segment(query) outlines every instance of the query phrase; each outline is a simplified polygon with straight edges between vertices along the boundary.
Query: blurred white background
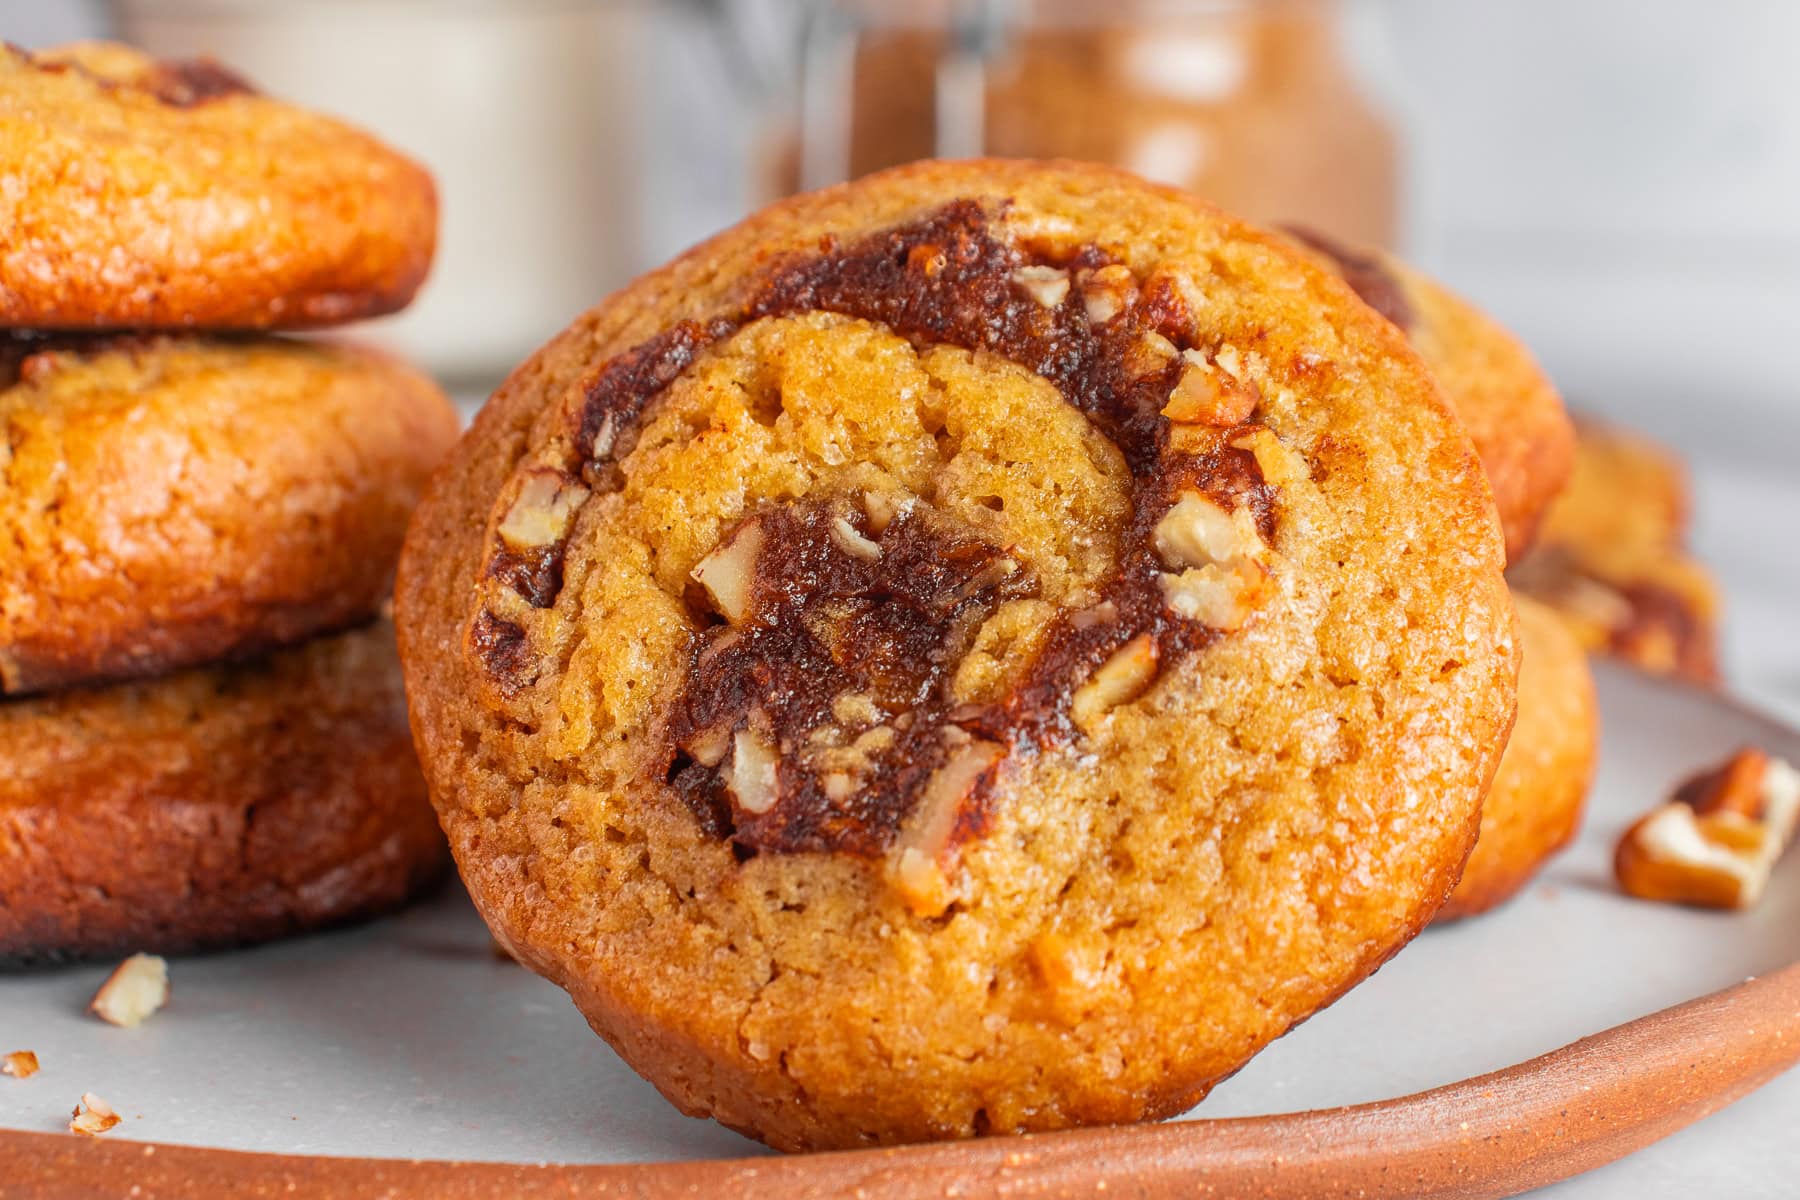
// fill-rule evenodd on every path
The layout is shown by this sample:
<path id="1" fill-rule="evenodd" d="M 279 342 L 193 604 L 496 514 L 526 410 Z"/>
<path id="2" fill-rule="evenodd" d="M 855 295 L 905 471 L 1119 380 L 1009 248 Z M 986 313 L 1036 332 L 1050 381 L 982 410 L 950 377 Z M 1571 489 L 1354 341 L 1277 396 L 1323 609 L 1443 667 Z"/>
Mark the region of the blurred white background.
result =
<path id="1" fill-rule="evenodd" d="M 1524 333 L 1579 404 L 1632 418 L 1670 437 L 1711 437 L 1722 411 L 1757 410 L 1770 425 L 1745 451 L 1784 465 L 1800 443 L 1800 404 L 1787 380 L 1788 351 L 1800 338 L 1800 84 L 1792 56 L 1800 41 L 1800 5 L 1788 0 L 1581 0 L 1351 0 L 1345 32 L 1367 86 L 1393 114 L 1406 139 L 1404 244 L 1414 257 Z M 653 173 L 637 267 L 655 261 L 734 218 L 747 202 L 743 163 L 754 132 L 747 105 L 680 0 L 661 0 L 660 70 L 688 76 L 692 102 L 657 114 L 618 111 L 557 133 L 566 137 L 616 122 L 637 129 L 647 120 L 706 152 Z M 95 0 L 0 0 L 0 34 L 26 46 L 106 32 L 110 7 Z M 149 2 L 127 8 L 204 14 L 242 5 L 244 0 Z M 595 75 L 645 68 L 608 60 L 596 47 Z M 583 7 L 529 0 L 512 12 Z M 610 106 L 616 97 L 593 89 L 575 99 Z M 397 93 L 426 85 L 416 77 L 392 81 Z M 619 281 L 596 278 L 586 302 Z M 506 5 L 454 5 L 443 11 L 454 14 Z M 775 11 L 788 0 L 737 0 Z M 406 129 L 383 131 L 407 146 Z M 328 79 L 306 90 L 329 95 Z M 358 7 L 330 0 L 320 10 Z M 446 220 L 458 218 L 451 192 Z"/>
<path id="2" fill-rule="evenodd" d="M 1800 456 L 1800 388 L 1793 380 L 1800 330 L 1800 5 L 1790 0 L 1506 0 L 1349 0 L 1345 34 L 1368 90 L 1388 108 L 1405 138 L 1404 245 L 1414 258 L 1522 333 L 1577 406 L 1631 422 L 1671 442 L 1692 459 L 1699 484 L 1698 548 L 1719 567 L 1731 602 L 1726 667 L 1737 683 L 1766 701 L 1800 713 L 1800 640 L 1789 622 L 1800 588 L 1793 527 L 1800 522 L 1794 467 Z M 621 273 L 657 261 L 738 215 L 748 202 L 748 153 L 757 131 L 724 54 L 704 37 L 693 0 L 660 0 L 654 29 L 624 54 L 617 45 L 569 48 L 568 59 L 607 80 L 632 71 L 676 75 L 646 112 L 600 87 L 578 93 L 596 110 L 553 137 L 610 137 L 622 148 L 615 167 L 643 181 L 630 264 L 572 245 L 555 270 L 521 267 L 509 248 L 531 230 L 502 232 L 507 212 L 461 206 L 447 165 L 444 268 L 484 279 L 479 293 L 449 298 L 428 289 L 413 320 L 463 322 L 458 345 L 476 345 L 484 322 L 509 325 L 518 355 L 619 282 Z M 111 8 L 95 1 L 0 0 L 0 35 L 27 46 L 104 33 Z M 437 163 L 435 148 L 480 135 L 468 112 L 437 98 L 387 128 L 366 110 L 352 114 Z M 475 160 L 522 188 L 575 189 L 549 139 L 545 145 L 500 145 Z M 394 112 L 428 88 L 481 79 L 477 62 L 447 60 L 392 81 Z M 457 4 L 445 10 L 538 15 L 584 9 L 578 0 L 529 0 L 521 4 Z M 218 12 L 249 0 L 148 1 L 127 7 Z M 328 108 L 332 79 L 278 80 Z M 599 203 L 583 215 L 597 231 L 627 217 Z M 658 157 L 645 149 L 679 140 L 681 155 Z M 787 0 L 734 0 L 776 13 Z M 318 0 L 317 9 L 349 9 L 351 0 Z M 378 109 L 383 96 L 353 98 Z"/>
<path id="3" fill-rule="evenodd" d="M 1525 335 L 1577 403 L 1636 421 L 1668 436 L 1712 442 L 1726 413 L 1743 413 L 1760 428 L 1735 448 L 1775 466 L 1790 467 L 1800 446 L 1800 388 L 1794 384 L 1790 350 L 1800 343 L 1800 81 L 1793 56 L 1800 45 L 1800 7 L 1789 0 L 1720 0 L 1702 5 L 1661 0 L 1385 0 L 1358 8 L 1358 41 L 1372 84 L 1389 97 L 1409 137 L 1409 240 L 1416 257 Z"/>

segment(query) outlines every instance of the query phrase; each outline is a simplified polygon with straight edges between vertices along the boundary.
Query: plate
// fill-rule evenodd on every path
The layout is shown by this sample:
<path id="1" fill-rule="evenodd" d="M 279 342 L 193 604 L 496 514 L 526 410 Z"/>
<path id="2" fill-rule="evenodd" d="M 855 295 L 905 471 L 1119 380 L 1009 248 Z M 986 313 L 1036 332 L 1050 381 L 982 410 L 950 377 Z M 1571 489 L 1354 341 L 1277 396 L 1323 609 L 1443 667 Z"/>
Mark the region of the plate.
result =
<path id="1" fill-rule="evenodd" d="M 98 1093 L 125 1118 L 107 1138 L 305 1154 L 580 1163 L 759 1155 L 763 1148 L 708 1122 L 683 1118 L 594 1038 L 561 991 L 493 954 L 487 933 L 455 885 L 405 914 L 366 926 L 247 951 L 173 961 L 170 1005 L 138 1030 L 112 1029 L 84 1013 L 105 966 L 0 977 L 0 1051 L 31 1048 L 43 1069 L 29 1081 L 0 1080 L 0 1129 L 60 1131 L 82 1092 Z M 1189 1115 L 1245 1116 L 1375 1100 L 1422 1090 L 1526 1060 L 1584 1036 L 1800 958 L 1800 867 L 1789 861 L 1755 912 L 1723 915 L 1634 901 L 1616 892 L 1608 865 L 1617 834 L 1682 776 L 1749 742 L 1800 763 L 1800 734 L 1721 698 L 1598 664 L 1603 731 L 1601 767 L 1582 836 L 1518 900 L 1487 916 L 1425 932 L 1371 980 L 1272 1046 Z M 1556 1197 L 1621 1197 L 1700 1190 L 1735 1196 L 1786 1194 L 1778 1183 L 1800 1178 L 1800 1072 L 1792 1072 L 1715 1116 L 1620 1162 L 1548 1189 Z"/>

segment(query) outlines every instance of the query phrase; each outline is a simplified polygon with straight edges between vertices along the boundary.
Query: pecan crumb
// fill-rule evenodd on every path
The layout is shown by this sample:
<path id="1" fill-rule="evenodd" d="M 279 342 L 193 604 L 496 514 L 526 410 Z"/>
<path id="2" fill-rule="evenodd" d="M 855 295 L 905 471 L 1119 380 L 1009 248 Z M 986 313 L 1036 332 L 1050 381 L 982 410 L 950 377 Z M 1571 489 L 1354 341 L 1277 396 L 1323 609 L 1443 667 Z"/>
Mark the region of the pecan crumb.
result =
<path id="1" fill-rule="evenodd" d="M 139 953 L 124 959 L 100 986 L 90 1004 L 90 1011 L 107 1023 L 126 1028 L 136 1027 L 166 1004 L 169 992 L 167 964 L 162 957 Z"/>
<path id="2" fill-rule="evenodd" d="M 1161 414 L 1180 424 L 1197 424 L 1221 428 L 1234 427 L 1248 420 L 1261 400 L 1260 391 L 1254 383 L 1245 382 L 1223 366 L 1238 361 L 1235 355 L 1220 355 L 1216 362 L 1210 361 L 1199 351 L 1191 349 L 1182 352 L 1183 368 Z"/>
<path id="3" fill-rule="evenodd" d="M 1137 297 L 1136 282 L 1129 268 L 1119 264 L 1112 264 L 1093 271 L 1083 278 L 1083 297 L 1086 315 L 1090 323 L 1097 326 L 1106 324 L 1135 304 Z"/>
<path id="4" fill-rule="evenodd" d="M 90 1136 L 96 1136 L 117 1126 L 123 1120 L 105 1101 L 89 1091 L 83 1094 L 78 1104 L 72 1111 L 68 1127 L 70 1132 Z"/>
<path id="5" fill-rule="evenodd" d="M 1110 656 L 1072 696 L 1071 718 L 1079 728 L 1090 731 L 1106 713 L 1142 694 L 1155 680 L 1158 668 L 1158 653 L 1154 639 L 1146 633 L 1136 637 Z"/>
<path id="6" fill-rule="evenodd" d="M 919 916 L 938 916 L 955 899 L 944 859 L 953 851 L 952 834 L 963 807 L 983 776 L 997 767 L 1006 752 L 999 744 L 964 737 L 926 782 L 916 809 L 903 830 L 890 859 L 889 878 L 900 898 Z"/>

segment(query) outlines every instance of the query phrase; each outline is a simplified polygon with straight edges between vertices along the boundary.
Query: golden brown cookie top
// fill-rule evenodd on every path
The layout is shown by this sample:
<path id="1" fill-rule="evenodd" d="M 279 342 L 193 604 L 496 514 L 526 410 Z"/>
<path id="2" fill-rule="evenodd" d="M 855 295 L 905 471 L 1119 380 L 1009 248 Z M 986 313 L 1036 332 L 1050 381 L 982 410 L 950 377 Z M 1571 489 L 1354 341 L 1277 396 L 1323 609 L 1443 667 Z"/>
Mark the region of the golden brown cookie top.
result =
<path id="1" fill-rule="evenodd" d="M 687 1101 L 784 1145 L 843 1144 L 858 1119 L 877 1137 L 1033 1127 L 1168 1109 L 1369 970 L 1423 923 L 1452 885 L 1510 717 L 1515 664 L 1498 526 L 1474 453 L 1400 335 L 1276 239 L 1123 173 L 1060 163 L 921 164 L 774 206 L 602 303 L 514 372 L 437 479 L 411 530 L 396 597 L 416 722 L 439 806 L 479 903 L 526 958 L 567 984 L 614 1044 L 632 1045 L 620 1011 L 689 1027 L 673 1041 L 734 1072 L 829 1099 L 774 1119 L 730 1081 Z M 842 1108 L 846 1073 L 876 1068 L 846 1042 L 855 1009 L 870 1005 L 921 1040 L 885 1115 Z M 1064 1036 L 1072 1072 L 1111 1031 L 1134 1049 L 1123 1075 L 1021 1083 L 1011 1073 Z M 1012 1065 L 980 1087 L 958 1087 L 953 1041 Z M 1159 961 L 1181 943 L 1165 974 L 1088 972 L 1083 955 Z M 1136 1055 L 1169 1027 L 1196 1032 L 1171 1066 Z M 1240 935 L 1253 924 L 1304 950 L 1242 956 Z M 785 984 L 755 997 L 768 963 L 811 995 L 801 1016 Z M 674 1015 L 674 994 L 705 986 L 714 1004 L 691 1020 Z M 980 980 L 928 1004 L 928 975 Z"/>
<path id="2" fill-rule="evenodd" d="M 35 52 L 7 48 L 33 62 L 39 71 L 49 74 L 74 72 L 85 75 L 121 97 L 134 93 L 145 95 L 168 107 L 187 108 L 230 95 L 255 96 L 256 87 L 212 58 L 163 61 L 119 43 L 87 40 Z"/>
<path id="3" fill-rule="evenodd" d="M 8 551 L 0 565 L 0 694 L 151 674 L 224 656 L 239 655 L 367 619 L 383 603 L 405 524 L 428 476 L 457 434 L 456 414 L 430 380 L 383 354 L 350 345 L 258 337 L 235 339 L 168 336 L 0 336 L 0 518 L 8 532 Z"/>
<path id="4" fill-rule="evenodd" d="M 1347 281 L 1363 301 L 1404 331 L 1426 362 L 1474 442 L 1495 496 L 1507 540 L 1509 560 L 1516 561 L 1530 548 L 1551 502 L 1563 488 L 1573 466 L 1575 434 L 1559 393 L 1525 347 L 1514 335 L 1462 298 L 1389 254 L 1346 246 L 1307 230 L 1293 229 L 1292 234 Z"/>
<path id="5" fill-rule="evenodd" d="M 349 125 L 265 96 L 228 68 L 211 60 L 163 61 L 116 43 L 89 42 L 35 52 L 0 47 L 0 159 L 4 164 L 0 225 L 9 231 L 0 253 L 0 325 L 40 328 L 283 328 L 331 324 L 403 308 L 423 280 L 435 246 L 436 196 L 430 176 L 418 165 Z"/>

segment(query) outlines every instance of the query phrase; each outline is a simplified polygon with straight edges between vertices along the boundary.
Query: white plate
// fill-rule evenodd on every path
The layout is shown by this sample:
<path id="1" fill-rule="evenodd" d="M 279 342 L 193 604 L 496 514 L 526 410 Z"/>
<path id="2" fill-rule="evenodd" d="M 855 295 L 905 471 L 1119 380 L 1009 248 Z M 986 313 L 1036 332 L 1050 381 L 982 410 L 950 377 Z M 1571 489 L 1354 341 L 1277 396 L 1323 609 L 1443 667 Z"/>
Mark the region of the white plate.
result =
<path id="1" fill-rule="evenodd" d="M 574 1162 L 631 1161 L 760 1153 L 760 1147 L 710 1123 L 682 1118 L 594 1037 L 559 990 L 491 954 L 487 933 L 454 886 L 428 904 L 367 927 L 250 951 L 173 962 L 171 1004 L 139 1030 L 111 1029 L 83 1012 L 105 967 L 0 977 L 0 1052 L 26 1047 L 39 1053 L 43 1070 L 29 1081 L 0 1080 L 0 1128 L 56 1130 L 83 1091 L 97 1092 L 127 1119 L 114 1136 L 242 1149 L 326 1154 Z M 1600 774 L 1581 840 L 1513 904 L 1488 917 L 1425 933 L 1374 978 L 1273 1046 L 1194 1112 L 1195 1117 L 1248 1115 L 1382 1099 L 1513 1064 L 1586 1035 L 1800 957 L 1800 864 L 1789 864 L 1755 913 L 1722 916 L 1624 899 L 1611 885 L 1610 850 L 1620 829 L 1684 775 L 1748 741 L 1800 763 L 1800 736 L 1721 701 L 1602 665 L 1599 671 L 1605 730 Z M 1800 1175 L 1800 1071 L 1696 1126 L 1623 1162 L 1552 1189 L 1567 1196 L 1790 1195 Z"/>

